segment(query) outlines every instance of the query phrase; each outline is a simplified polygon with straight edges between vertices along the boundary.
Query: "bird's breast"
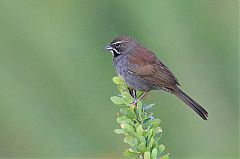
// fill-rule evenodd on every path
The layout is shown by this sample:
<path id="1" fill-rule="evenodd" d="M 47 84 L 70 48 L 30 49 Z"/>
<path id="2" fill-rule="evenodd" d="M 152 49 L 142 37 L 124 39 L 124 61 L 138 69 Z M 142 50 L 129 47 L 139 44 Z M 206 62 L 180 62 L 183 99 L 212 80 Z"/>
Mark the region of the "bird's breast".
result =
<path id="1" fill-rule="evenodd" d="M 126 55 L 121 55 L 123 56 L 114 57 L 113 60 L 113 64 L 116 70 L 117 74 L 123 78 L 125 81 L 126 72 L 128 68 L 128 64 L 127 57 Z"/>
<path id="2" fill-rule="evenodd" d="M 126 82 L 129 87 L 130 88 L 145 91 L 152 89 L 153 89 L 151 84 L 146 81 L 140 77 L 136 75 L 130 71 L 129 70 L 129 64 L 127 56 L 126 55 L 122 57 L 121 56 L 114 58 L 113 59 L 113 64 L 115 67 L 117 74 Z"/>

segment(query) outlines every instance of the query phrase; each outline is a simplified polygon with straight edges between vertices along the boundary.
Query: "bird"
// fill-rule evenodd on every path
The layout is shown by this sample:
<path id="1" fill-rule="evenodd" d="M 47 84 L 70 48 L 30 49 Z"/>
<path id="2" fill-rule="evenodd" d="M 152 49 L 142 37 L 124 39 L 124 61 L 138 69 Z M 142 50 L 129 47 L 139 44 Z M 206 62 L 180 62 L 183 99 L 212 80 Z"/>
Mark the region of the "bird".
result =
<path id="1" fill-rule="evenodd" d="M 154 90 L 163 90 L 171 93 L 178 97 L 182 101 L 196 112 L 202 119 L 207 120 L 208 113 L 205 109 L 189 96 L 179 88 L 180 85 L 176 77 L 164 63 L 158 59 L 156 55 L 149 49 L 135 39 L 129 36 L 125 35 L 120 35 L 115 37 L 112 41 L 105 46 L 105 50 L 112 52 L 112 61 L 118 75 L 125 81 L 129 88 L 129 89 L 134 91 L 138 90 L 143 92 L 141 96 L 137 100 L 134 94 L 134 100 L 135 104 L 139 100 L 143 98 L 149 91 Z"/>

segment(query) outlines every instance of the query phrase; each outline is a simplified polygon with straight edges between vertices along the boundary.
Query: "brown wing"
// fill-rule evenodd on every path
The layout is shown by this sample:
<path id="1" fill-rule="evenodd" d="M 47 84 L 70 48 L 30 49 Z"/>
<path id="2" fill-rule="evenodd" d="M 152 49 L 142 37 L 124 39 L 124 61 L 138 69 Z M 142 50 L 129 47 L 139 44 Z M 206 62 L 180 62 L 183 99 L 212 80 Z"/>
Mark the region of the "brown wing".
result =
<path id="1" fill-rule="evenodd" d="M 176 78 L 171 72 L 168 68 L 168 67 L 163 64 L 151 51 L 143 47 L 138 47 L 136 50 L 129 55 L 129 62 L 133 65 L 129 66 L 129 71 L 149 82 L 157 86 L 161 86 L 171 90 L 177 87 L 175 86 L 179 84 Z"/>

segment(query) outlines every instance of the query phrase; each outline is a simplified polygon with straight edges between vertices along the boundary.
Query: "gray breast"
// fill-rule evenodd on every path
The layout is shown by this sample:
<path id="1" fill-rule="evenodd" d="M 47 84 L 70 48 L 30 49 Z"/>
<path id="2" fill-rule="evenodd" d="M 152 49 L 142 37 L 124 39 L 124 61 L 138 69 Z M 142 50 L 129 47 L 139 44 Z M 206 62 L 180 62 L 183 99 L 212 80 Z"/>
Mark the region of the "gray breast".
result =
<path id="1" fill-rule="evenodd" d="M 144 80 L 140 77 L 135 75 L 130 71 L 129 70 L 128 55 L 129 54 L 122 54 L 122 55 L 115 57 L 113 57 L 113 64 L 115 67 L 117 74 L 121 77 L 122 77 L 129 87 L 130 88 L 145 91 L 147 91 L 151 89 L 154 89 L 154 86 L 148 82 Z"/>

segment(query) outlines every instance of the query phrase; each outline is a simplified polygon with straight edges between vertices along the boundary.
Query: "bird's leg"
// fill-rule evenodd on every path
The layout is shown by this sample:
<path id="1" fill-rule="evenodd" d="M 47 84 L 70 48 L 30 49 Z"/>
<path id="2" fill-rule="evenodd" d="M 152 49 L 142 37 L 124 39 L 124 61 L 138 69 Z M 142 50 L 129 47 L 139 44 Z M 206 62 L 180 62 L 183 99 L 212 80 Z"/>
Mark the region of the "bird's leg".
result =
<path id="1" fill-rule="evenodd" d="M 134 99 L 134 101 L 137 97 L 136 90 L 134 88 L 132 91 L 132 96 Z"/>
<path id="2" fill-rule="evenodd" d="M 134 98 L 133 104 L 137 105 L 135 104 L 139 103 L 137 102 L 146 96 L 146 94 L 150 91 L 144 91 L 140 96 L 139 98 Z M 135 92 L 136 94 L 136 89 Z"/>
<path id="3" fill-rule="evenodd" d="M 135 89 L 129 89 L 129 92 L 131 96 L 135 99 L 137 98 L 136 91 Z"/>

